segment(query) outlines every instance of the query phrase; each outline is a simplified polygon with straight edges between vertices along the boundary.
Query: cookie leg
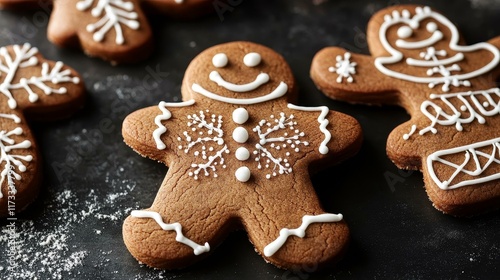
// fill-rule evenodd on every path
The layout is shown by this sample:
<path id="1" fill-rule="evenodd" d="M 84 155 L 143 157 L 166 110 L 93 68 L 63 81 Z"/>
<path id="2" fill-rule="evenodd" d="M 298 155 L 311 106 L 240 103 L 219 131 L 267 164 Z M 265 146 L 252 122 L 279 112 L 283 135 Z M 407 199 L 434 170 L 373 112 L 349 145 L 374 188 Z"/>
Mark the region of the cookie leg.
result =
<path id="1" fill-rule="evenodd" d="M 317 201 L 312 201 L 308 206 L 306 197 L 301 197 L 300 201 L 285 198 L 279 201 L 271 202 L 268 208 L 276 211 L 269 211 L 263 210 L 261 215 L 248 216 L 244 223 L 250 238 L 258 252 L 269 262 L 279 267 L 290 269 L 300 269 L 306 267 L 318 268 L 338 261 L 347 248 L 349 237 L 349 230 L 341 214 L 335 214 L 325 213 L 319 206 Z"/>
<path id="2" fill-rule="evenodd" d="M 225 236 L 224 232 L 228 232 L 222 219 L 215 222 L 208 216 L 211 214 L 203 209 L 196 211 L 190 210 L 189 214 L 185 210 L 179 208 L 178 211 L 172 212 L 156 211 L 152 209 L 136 211 L 132 211 L 131 215 L 125 220 L 123 227 L 123 235 L 126 246 L 134 257 L 139 261 L 151 267 L 166 269 L 176 269 L 185 267 L 207 256 L 210 252 L 221 240 L 221 236 Z"/>

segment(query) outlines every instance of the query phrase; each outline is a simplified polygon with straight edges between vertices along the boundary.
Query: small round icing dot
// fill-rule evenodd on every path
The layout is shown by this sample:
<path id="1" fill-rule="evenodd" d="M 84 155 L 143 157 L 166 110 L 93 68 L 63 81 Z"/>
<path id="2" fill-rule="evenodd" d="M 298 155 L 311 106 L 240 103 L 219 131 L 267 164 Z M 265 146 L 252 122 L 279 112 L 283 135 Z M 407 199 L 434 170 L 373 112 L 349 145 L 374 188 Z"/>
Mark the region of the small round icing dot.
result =
<path id="1" fill-rule="evenodd" d="M 403 26 L 399 28 L 397 32 L 398 37 L 403 38 L 409 38 L 412 34 L 413 33 L 412 29 L 408 26 Z"/>
<path id="2" fill-rule="evenodd" d="M 242 124 L 246 122 L 248 120 L 249 116 L 248 112 L 246 109 L 242 108 L 237 108 L 237 109 L 233 111 L 232 117 L 234 122 L 238 124 Z"/>
<path id="3" fill-rule="evenodd" d="M 244 166 L 245 167 L 241 167 L 236 170 L 235 175 L 238 181 L 242 182 L 246 182 L 250 179 L 251 173 L 249 168 Z"/>
<path id="4" fill-rule="evenodd" d="M 245 161 L 249 159 L 250 155 L 250 154 L 249 150 L 243 147 L 241 147 L 237 149 L 235 153 L 236 158 L 241 161 Z"/>
<path id="5" fill-rule="evenodd" d="M 435 32 L 437 29 L 437 24 L 434 22 L 429 22 L 426 26 L 427 31 L 433 33 L 431 32 Z"/>
<path id="6" fill-rule="evenodd" d="M 249 67 L 254 67 L 260 64 L 261 60 L 261 58 L 260 54 L 253 52 L 245 55 L 244 60 L 244 64 Z"/>
<path id="7" fill-rule="evenodd" d="M 233 134 L 232 135 L 234 140 L 239 143 L 245 143 L 248 139 L 249 135 L 247 130 L 245 128 L 241 127 L 237 127 L 233 132 Z"/>
<path id="8" fill-rule="evenodd" d="M 212 60 L 213 65 L 218 68 L 222 68 L 226 66 L 228 63 L 228 58 L 226 54 L 223 53 L 219 53 L 215 55 Z"/>

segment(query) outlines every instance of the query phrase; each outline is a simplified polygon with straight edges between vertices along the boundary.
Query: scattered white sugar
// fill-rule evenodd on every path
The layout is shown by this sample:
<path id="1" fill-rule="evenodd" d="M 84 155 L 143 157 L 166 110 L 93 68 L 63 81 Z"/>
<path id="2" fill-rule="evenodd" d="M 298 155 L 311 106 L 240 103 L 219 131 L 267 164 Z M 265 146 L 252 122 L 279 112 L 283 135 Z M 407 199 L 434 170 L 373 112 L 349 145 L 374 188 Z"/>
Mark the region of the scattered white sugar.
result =
<path id="1" fill-rule="evenodd" d="M 135 188 L 135 183 L 131 183 L 126 180 L 111 180 L 110 185 L 115 192 L 107 195 L 98 195 L 96 191 L 92 189 L 86 193 L 76 193 L 70 190 L 66 190 L 48 194 L 47 202 L 43 207 L 42 213 L 34 220 L 19 220 L 15 221 L 16 230 L 14 234 L 10 232 L 6 225 L 0 227 L 0 248 L 12 249 L 12 259 L 16 266 L 14 267 L 9 263 L 9 259 L 5 257 L 7 253 L 3 252 L 0 261 L 0 279 L 76 279 L 85 263 L 92 265 L 95 260 L 86 258 L 90 253 L 83 243 L 75 236 L 75 232 L 80 232 L 86 229 L 96 235 L 91 237 L 95 242 L 99 242 L 103 232 L 102 229 L 95 229 L 95 225 L 101 224 L 105 219 L 107 227 L 111 224 L 119 228 L 124 218 L 133 210 L 140 207 L 134 202 L 132 207 L 118 207 L 126 201 L 130 202 L 131 193 Z M 113 251 L 96 251 L 103 256 L 110 256 Z M 106 265 L 112 262 L 106 257 L 102 263 Z M 15 242 L 15 247 L 9 245 L 13 238 Z"/>

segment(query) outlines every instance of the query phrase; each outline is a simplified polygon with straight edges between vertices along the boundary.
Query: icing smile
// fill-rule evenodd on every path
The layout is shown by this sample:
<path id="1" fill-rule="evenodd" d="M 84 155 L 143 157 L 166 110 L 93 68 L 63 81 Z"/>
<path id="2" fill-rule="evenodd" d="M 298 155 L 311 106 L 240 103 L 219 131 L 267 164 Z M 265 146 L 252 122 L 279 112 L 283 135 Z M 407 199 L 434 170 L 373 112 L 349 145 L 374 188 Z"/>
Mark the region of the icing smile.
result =
<path id="1" fill-rule="evenodd" d="M 271 92 L 259 97 L 251 98 L 232 98 L 221 96 L 217 93 L 211 92 L 194 82 L 191 89 L 195 92 L 211 99 L 231 104 L 246 105 L 261 103 L 278 98 L 286 94 L 288 90 L 288 85 L 284 82 L 280 82 L 280 84 Z M 261 86 L 269 82 L 270 78 L 268 74 L 261 72 L 252 82 L 238 85 L 227 81 L 220 75 L 218 71 L 214 70 L 209 75 L 209 79 L 214 82 L 219 86 L 235 93 L 245 93 L 253 91 L 257 89 Z M 246 54 L 243 60 L 244 65 L 250 68 L 256 67 L 262 62 L 262 58 L 260 54 L 253 52 Z M 215 68 L 223 68 L 227 66 L 230 61 L 225 53 L 219 53 L 213 56 L 212 63 Z"/>
<path id="2" fill-rule="evenodd" d="M 416 49 L 423 48 L 434 45 L 435 44 L 440 40 L 443 38 L 443 34 L 440 30 L 435 30 L 432 35 L 428 38 L 424 40 L 413 42 L 409 42 L 405 40 L 399 38 L 396 42 L 396 46 L 401 48 L 408 49 Z"/>
<path id="3" fill-rule="evenodd" d="M 239 85 L 235 84 L 225 81 L 217 71 L 212 71 L 209 76 L 210 80 L 216 83 L 220 86 L 225 88 L 228 90 L 235 92 L 247 92 L 252 91 L 256 89 L 269 81 L 269 75 L 265 73 L 260 73 L 253 82 L 247 83 L 248 84 Z"/>
<path id="4" fill-rule="evenodd" d="M 245 105 L 255 104 L 264 102 L 278 98 L 286 94 L 288 88 L 287 83 L 281 82 L 275 90 L 263 96 L 259 97 L 243 99 L 223 97 L 215 93 L 213 93 L 207 90 L 200 85 L 195 83 L 191 86 L 193 91 L 211 99 L 217 100 L 223 102 L 232 104 Z"/>

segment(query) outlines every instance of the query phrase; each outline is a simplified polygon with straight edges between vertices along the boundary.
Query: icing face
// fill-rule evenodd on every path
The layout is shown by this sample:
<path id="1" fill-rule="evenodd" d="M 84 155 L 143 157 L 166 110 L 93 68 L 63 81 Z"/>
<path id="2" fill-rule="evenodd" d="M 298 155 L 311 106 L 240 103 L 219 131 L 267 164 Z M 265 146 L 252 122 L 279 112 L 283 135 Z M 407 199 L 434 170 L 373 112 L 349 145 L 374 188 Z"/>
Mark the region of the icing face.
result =
<path id="1" fill-rule="evenodd" d="M 384 17 L 384 21 L 379 30 L 379 38 L 380 42 L 389 56 L 380 56 L 375 61 L 375 65 L 379 71 L 389 76 L 411 82 L 428 84 L 431 89 L 440 85 L 443 92 L 448 92 L 451 87 L 468 87 L 472 86 L 470 79 L 477 77 L 493 69 L 500 62 L 500 54 L 497 48 L 487 43 L 480 43 L 469 46 L 463 46 L 457 45 L 459 41 L 459 34 L 456 28 L 447 18 L 433 11 L 428 7 L 416 7 L 413 17 L 409 10 L 396 11 Z M 468 62 L 484 56 L 493 58 L 485 65 L 474 65 Z M 393 65 L 401 61 L 405 64 Z"/>
<path id="2" fill-rule="evenodd" d="M 244 49 L 211 49 L 206 53 L 202 53 L 190 66 L 189 71 L 196 71 L 196 77 L 188 76 L 188 84 L 192 96 L 199 96 L 218 101 L 231 104 L 244 105 L 256 104 L 280 98 L 289 92 L 289 87 L 293 82 L 293 78 L 291 72 L 286 64 L 281 57 L 274 54 L 269 54 L 269 51 L 258 46 L 252 50 Z"/>

